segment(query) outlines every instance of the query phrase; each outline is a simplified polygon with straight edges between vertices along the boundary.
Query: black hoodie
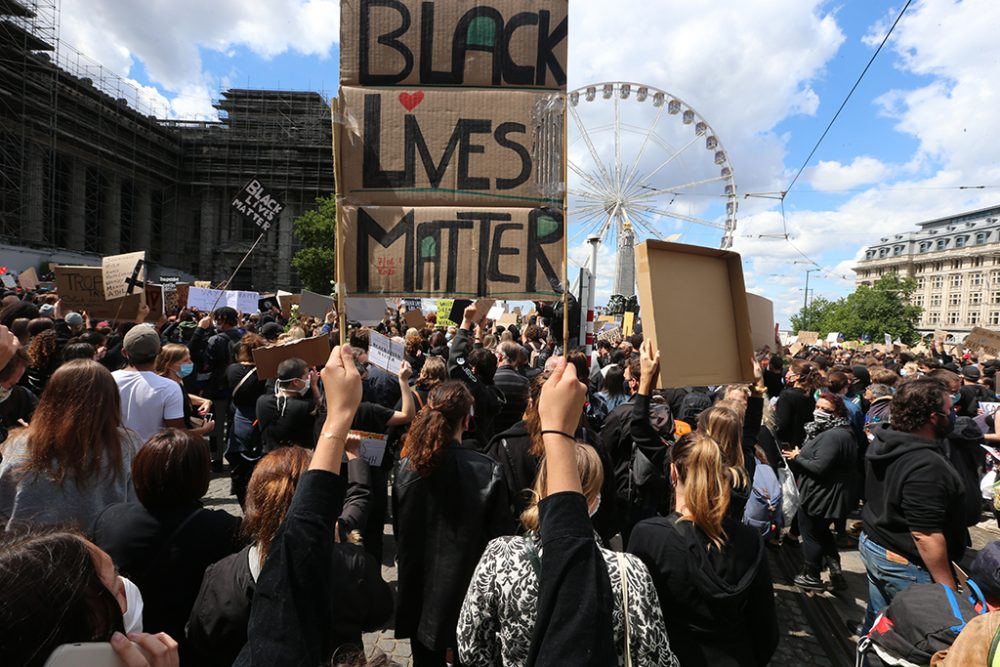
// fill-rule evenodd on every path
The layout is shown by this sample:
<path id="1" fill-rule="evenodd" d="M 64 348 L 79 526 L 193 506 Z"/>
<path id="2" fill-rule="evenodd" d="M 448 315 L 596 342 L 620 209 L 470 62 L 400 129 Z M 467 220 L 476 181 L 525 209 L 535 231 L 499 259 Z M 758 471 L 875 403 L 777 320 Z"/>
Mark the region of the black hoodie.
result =
<path id="1" fill-rule="evenodd" d="M 946 457 L 941 443 L 911 434 L 893 430 L 889 425 L 879 424 L 873 431 L 874 439 L 866 452 L 866 502 L 862 514 L 864 529 L 870 539 L 887 549 L 906 557 L 910 562 L 924 566 L 910 532 L 943 533 L 947 542 L 949 559 L 959 562 L 969 541 L 964 512 L 964 485 L 959 475 Z"/>
<path id="2" fill-rule="evenodd" d="M 710 544 L 704 533 L 691 522 L 683 520 L 675 513 L 665 517 L 656 517 L 639 522 L 632 531 L 627 550 L 640 557 L 651 573 L 659 597 L 672 650 L 683 667 L 749 667 L 767 664 L 777 645 L 779 633 L 767 557 L 759 535 L 756 530 L 728 517 L 722 521 L 727 540 L 721 551 Z"/>

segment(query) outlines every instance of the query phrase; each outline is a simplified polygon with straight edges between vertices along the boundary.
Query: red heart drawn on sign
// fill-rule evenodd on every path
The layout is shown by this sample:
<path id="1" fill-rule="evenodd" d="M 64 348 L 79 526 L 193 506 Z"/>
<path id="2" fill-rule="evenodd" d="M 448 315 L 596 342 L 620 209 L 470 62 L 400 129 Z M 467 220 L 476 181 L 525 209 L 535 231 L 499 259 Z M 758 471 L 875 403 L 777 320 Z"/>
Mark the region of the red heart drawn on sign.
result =
<path id="1" fill-rule="evenodd" d="M 421 90 L 415 93 L 401 93 L 399 96 L 399 100 L 406 109 L 411 112 L 424 100 L 424 94 Z"/>

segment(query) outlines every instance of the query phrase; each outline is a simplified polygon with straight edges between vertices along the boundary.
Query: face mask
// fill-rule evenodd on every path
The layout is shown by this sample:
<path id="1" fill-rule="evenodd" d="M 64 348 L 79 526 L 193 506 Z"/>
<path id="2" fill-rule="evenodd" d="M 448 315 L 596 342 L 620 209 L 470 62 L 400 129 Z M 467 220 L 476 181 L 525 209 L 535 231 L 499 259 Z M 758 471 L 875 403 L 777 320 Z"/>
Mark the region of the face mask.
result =
<path id="1" fill-rule="evenodd" d="M 959 393 L 955 393 L 951 395 L 951 397 L 953 404 L 957 403 L 960 401 L 961 397 L 960 391 Z"/>
<path id="2" fill-rule="evenodd" d="M 303 381 L 305 385 L 299 391 L 299 395 L 305 395 L 306 392 L 308 392 L 311 386 L 311 378 L 307 378 Z"/>
<path id="3" fill-rule="evenodd" d="M 188 376 L 193 372 L 194 368 L 194 363 L 181 363 L 178 373 L 179 377 L 184 378 Z"/>
<path id="4" fill-rule="evenodd" d="M 13 392 L 13 388 L 0 387 L 0 403 L 6 402 Z"/>
<path id="5" fill-rule="evenodd" d="M 814 421 L 821 423 L 827 422 L 831 420 L 833 416 L 832 414 L 822 410 L 816 409 L 813 414 Z"/>
<path id="6" fill-rule="evenodd" d="M 144 605 L 141 593 L 136 585 L 128 579 L 123 577 L 119 577 L 124 587 L 127 608 L 123 615 L 123 622 L 126 633 L 143 632 L 142 615 Z"/>
<path id="7" fill-rule="evenodd" d="M 934 428 L 936 437 L 940 439 L 944 438 L 951 434 L 954 429 L 955 423 L 957 418 L 954 410 L 947 412 L 947 421 L 943 425 L 940 421 L 936 422 Z M 937 413 L 940 417 L 944 413 Z"/>
<path id="8" fill-rule="evenodd" d="M 593 517 L 599 509 L 601 502 L 601 495 L 599 492 L 596 497 L 595 502 L 593 508 L 588 510 L 590 517 Z"/>

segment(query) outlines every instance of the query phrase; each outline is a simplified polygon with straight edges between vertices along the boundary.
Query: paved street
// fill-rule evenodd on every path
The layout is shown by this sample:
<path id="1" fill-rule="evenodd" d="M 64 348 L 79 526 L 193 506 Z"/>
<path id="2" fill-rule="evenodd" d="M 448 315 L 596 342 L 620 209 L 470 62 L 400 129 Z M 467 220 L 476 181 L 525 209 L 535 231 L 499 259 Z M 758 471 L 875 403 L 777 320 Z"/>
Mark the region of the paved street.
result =
<path id="1" fill-rule="evenodd" d="M 855 639 L 849 629 L 863 618 L 867 593 L 864 567 L 855 549 L 842 551 L 843 566 L 849 586 L 848 590 L 840 593 L 805 594 L 790 584 L 802 559 L 799 551 L 785 547 L 783 551 L 769 551 L 770 561 L 781 633 L 779 647 L 771 664 L 777 667 L 799 667 L 809 665 L 820 667 L 850 667 L 853 663 L 852 655 Z M 376 649 L 381 650 L 403 667 L 411 667 L 409 641 L 394 639 L 391 627 L 365 636 L 365 649 L 369 655 Z M 228 477 L 214 475 L 205 505 L 239 514 L 239 506 L 228 492 L 229 484 Z M 995 521 L 990 517 L 972 530 L 973 549 L 977 549 L 1000 537 Z M 395 588 L 396 570 L 392 561 L 395 552 L 391 529 L 387 524 L 385 540 L 385 557 L 382 570 L 384 579 Z"/>

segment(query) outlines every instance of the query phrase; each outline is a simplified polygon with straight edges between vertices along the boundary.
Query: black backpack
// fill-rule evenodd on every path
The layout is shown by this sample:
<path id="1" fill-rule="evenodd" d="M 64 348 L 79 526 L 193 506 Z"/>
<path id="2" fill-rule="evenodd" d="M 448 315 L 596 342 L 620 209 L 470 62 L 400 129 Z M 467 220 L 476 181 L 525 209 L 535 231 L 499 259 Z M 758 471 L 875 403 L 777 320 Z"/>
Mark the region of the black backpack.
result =
<path id="1" fill-rule="evenodd" d="M 931 658 L 936 652 L 948 649 L 970 620 L 988 611 L 983 593 L 971 578 L 966 584 L 974 595 L 965 598 L 942 584 L 914 584 L 897 594 L 876 620 L 870 632 L 860 642 L 858 648 L 858 666 L 866 657 L 871 667 L 886 665 L 929 665 Z"/>

